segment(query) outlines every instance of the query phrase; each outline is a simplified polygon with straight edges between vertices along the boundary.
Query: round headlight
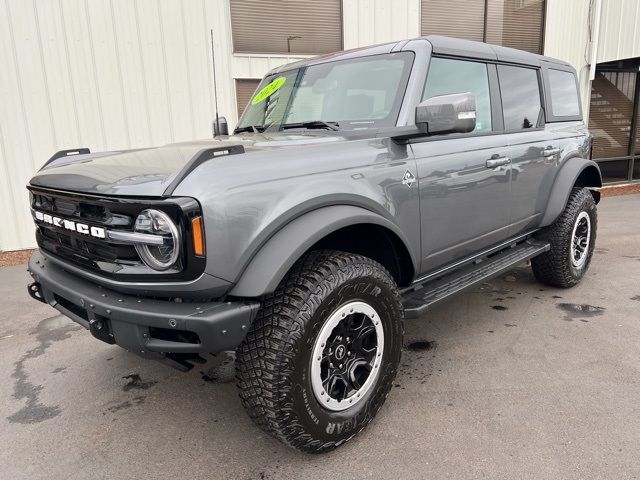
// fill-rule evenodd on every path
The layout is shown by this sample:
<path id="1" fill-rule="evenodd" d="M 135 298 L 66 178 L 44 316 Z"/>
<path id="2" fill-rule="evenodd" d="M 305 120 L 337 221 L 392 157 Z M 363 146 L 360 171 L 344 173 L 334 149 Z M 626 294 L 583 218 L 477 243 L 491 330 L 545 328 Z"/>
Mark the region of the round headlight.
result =
<path id="1" fill-rule="evenodd" d="M 138 254 L 146 265 L 154 269 L 160 271 L 167 270 L 175 264 L 179 255 L 180 238 L 178 229 L 174 223 L 168 215 L 161 211 L 152 209 L 148 209 L 141 212 L 136 219 L 134 229 L 135 232 L 154 235 L 162 237 L 163 241 L 163 245 L 136 244 L 135 247 Z"/>

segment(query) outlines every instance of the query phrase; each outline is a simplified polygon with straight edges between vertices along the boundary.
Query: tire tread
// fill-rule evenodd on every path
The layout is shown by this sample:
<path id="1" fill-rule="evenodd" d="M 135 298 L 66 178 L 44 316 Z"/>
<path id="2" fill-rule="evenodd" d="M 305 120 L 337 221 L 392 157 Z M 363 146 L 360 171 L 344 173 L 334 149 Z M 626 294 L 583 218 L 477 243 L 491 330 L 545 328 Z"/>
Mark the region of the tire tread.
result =
<path id="1" fill-rule="evenodd" d="M 398 318 L 402 323 L 402 309 L 397 288 L 390 274 L 384 267 L 368 257 L 339 251 L 319 250 L 306 255 L 295 264 L 274 293 L 264 297 L 256 318 L 236 353 L 236 378 L 241 402 L 251 418 L 260 428 L 289 446 L 311 453 L 319 453 L 335 448 L 354 436 L 335 442 L 322 442 L 311 437 L 297 420 L 289 394 L 292 387 L 289 380 L 294 367 L 294 360 L 308 320 L 312 317 L 312 313 L 341 281 L 354 276 L 373 277 L 387 284 L 397 298 Z M 373 411 L 358 431 L 362 430 L 374 416 Z M 388 380 L 384 397 L 388 394 L 392 383 Z M 397 365 L 390 376 L 395 377 Z"/>
<path id="2" fill-rule="evenodd" d="M 593 197 L 587 188 L 576 187 L 572 190 L 564 210 L 553 224 L 541 230 L 537 235 L 538 239 L 549 242 L 551 247 L 549 251 L 535 257 L 531 261 L 532 270 L 537 280 L 544 284 L 555 287 L 568 288 L 576 285 L 582 279 L 572 274 L 568 261 L 570 238 L 575 220 L 580 211 L 593 209 L 592 229 L 595 241 L 595 232 L 597 225 L 597 213 Z M 595 242 L 591 242 L 589 255 L 582 272 L 586 272 L 590 262 Z"/>

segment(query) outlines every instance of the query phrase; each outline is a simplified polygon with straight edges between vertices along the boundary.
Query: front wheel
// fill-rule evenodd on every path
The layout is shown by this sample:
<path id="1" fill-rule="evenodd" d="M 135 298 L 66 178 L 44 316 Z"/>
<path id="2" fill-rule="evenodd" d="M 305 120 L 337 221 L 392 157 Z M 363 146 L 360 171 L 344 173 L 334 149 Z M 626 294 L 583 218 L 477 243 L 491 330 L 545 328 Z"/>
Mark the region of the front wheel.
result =
<path id="1" fill-rule="evenodd" d="M 337 251 L 319 251 L 311 253 L 297 263 L 275 292 L 263 300 L 258 316 L 237 351 L 236 368 L 240 398 L 249 415 L 261 428 L 290 446 L 311 453 L 320 453 L 337 447 L 353 437 L 371 421 L 384 402 L 397 372 L 402 346 L 402 310 L 396 285 L 388 272 L 378 263 L 366 257 Z"/>
<path id="2" fill-rule="evenodd" d="M 539 239 L 550 243 L 551 250 L 531 259 L 532 270 L 536 278 L 543 283 L 551 286 L 565 288 L 571 287 L 579 283 L 589 267 L 595 245 L 597 221 L 597 209 L 592 195 L 587 188 L 574 188 L 571 193 L 565 209 L 553 224 L 545 228 L 537 235 Z"/>

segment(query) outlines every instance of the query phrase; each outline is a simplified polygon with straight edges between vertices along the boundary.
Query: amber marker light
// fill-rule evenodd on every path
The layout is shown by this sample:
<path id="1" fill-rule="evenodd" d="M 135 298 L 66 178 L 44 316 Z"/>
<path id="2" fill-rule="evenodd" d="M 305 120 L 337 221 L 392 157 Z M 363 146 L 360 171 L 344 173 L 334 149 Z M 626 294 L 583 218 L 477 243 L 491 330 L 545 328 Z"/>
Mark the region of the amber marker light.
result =
<path id="1" fill-rule="evenodd" d="M 200 256 L 204 256 L 205 254 L 204 235 L 202 217 L 199 216 L 192 219 L 193 246 L 195 255 Z"/>

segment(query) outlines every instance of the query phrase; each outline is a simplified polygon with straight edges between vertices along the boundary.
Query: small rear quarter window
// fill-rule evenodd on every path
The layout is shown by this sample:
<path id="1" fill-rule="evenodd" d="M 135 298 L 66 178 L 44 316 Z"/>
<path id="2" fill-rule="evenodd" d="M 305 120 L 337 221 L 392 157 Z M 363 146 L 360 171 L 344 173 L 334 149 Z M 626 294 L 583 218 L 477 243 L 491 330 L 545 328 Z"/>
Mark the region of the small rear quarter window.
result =
<path id="1" fill-rule="evenodd" d="M 548 69 L 549 86 L 551 95 L 551 101 L 552 113 L 554 117 L 563 117 L 576 116 L 580 115 L 579 98 L 574 73 L 552 69 Z"/>

